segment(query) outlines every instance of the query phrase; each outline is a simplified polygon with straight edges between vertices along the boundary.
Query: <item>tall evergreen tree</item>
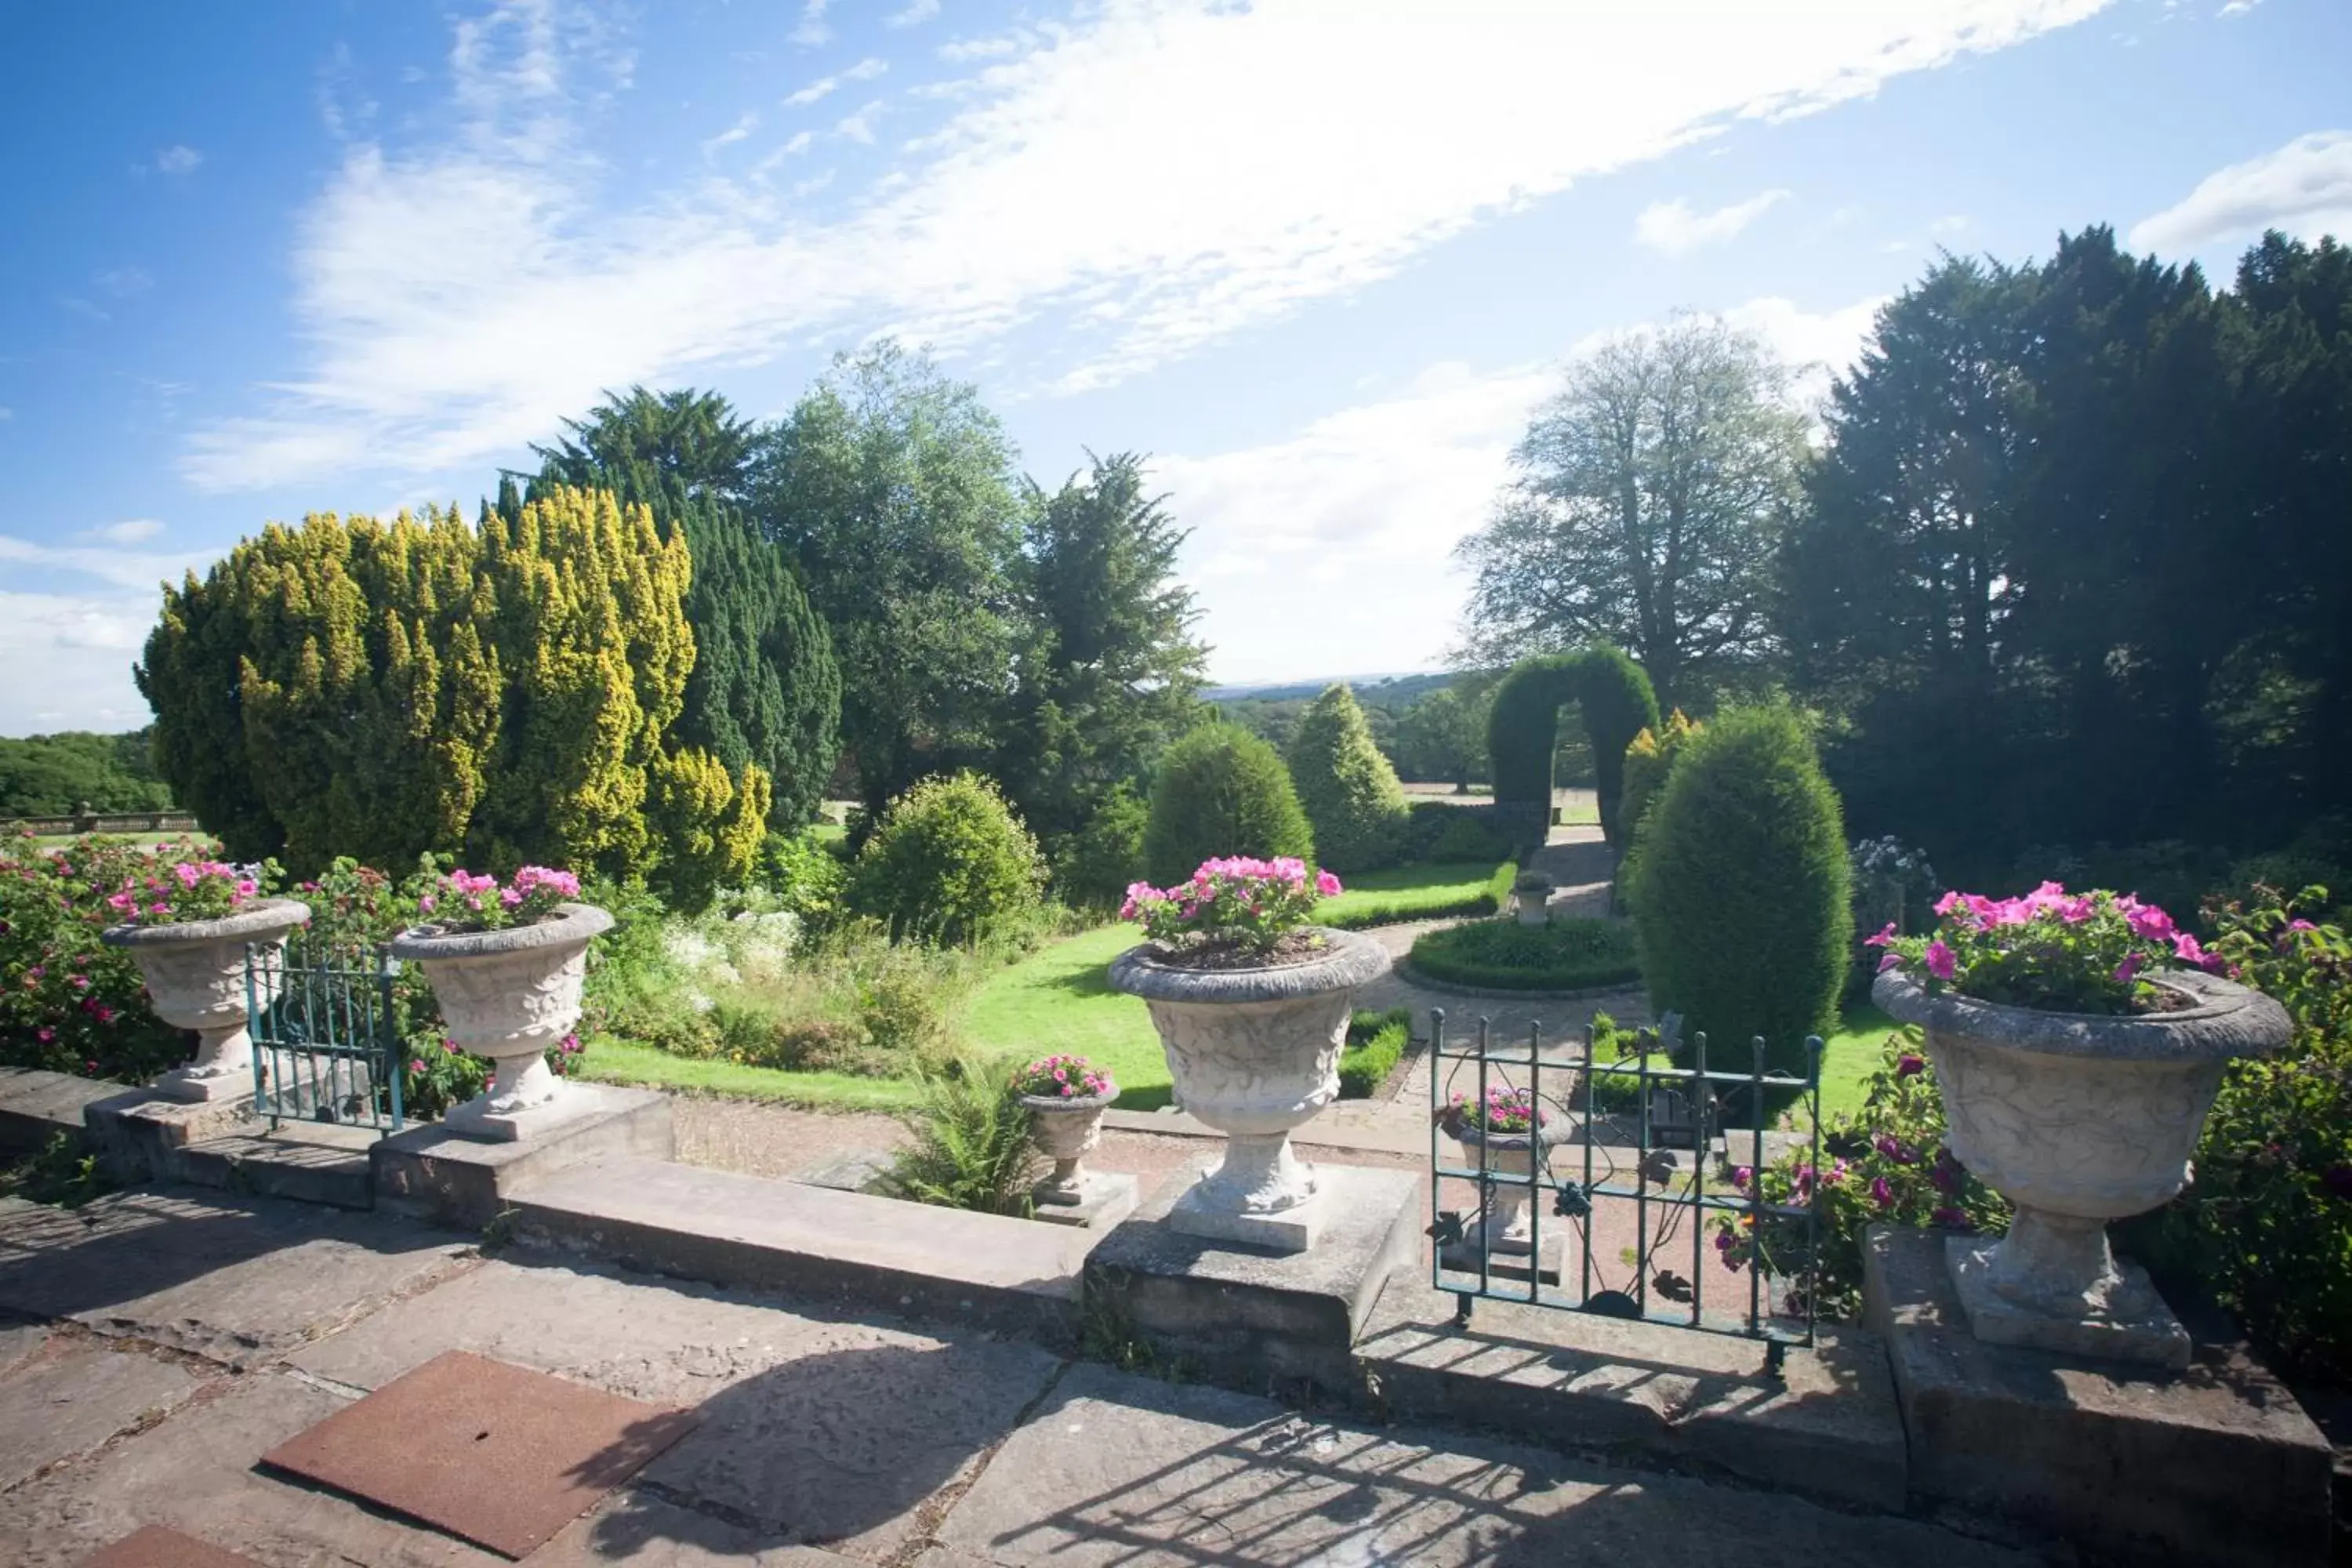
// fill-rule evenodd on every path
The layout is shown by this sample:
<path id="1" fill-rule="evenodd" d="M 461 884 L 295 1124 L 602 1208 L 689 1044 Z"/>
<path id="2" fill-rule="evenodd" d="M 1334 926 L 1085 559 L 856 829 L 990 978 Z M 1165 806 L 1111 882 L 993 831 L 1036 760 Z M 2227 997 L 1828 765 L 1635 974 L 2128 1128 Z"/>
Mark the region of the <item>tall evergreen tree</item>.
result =
<path id="1" fill-rule="evenodd" d="M 833 636 L 843 680 L 841 732 L 870 822 L 877 820 L 888 801 L 922 776 L 988 759 L 1009 700 L 1019 628 L 1012 583 L 1020 539 L 1020 506 L 1012 481 L 1013 449 L 973 386 L 945 378 L 927 357 L 887 342 L 856 358 L 843 355 L 781 424 L 762 432 L 750 471 L 750 510 L 767 537 L 788 549 Z"/>
<path id="2" fill-rule="evenodd" d="M 686 744 L 707 748 L 732 773 L 755 764 L 772 781 L 774 821 L 787 826 L 809 821 L 824 795 L 838 749 L 840 674 L 826 629 L 810 604 L 788 556 L 758 534 L 740 510 L 754 431 L 719 394 L 679 391 L 657 395 L 638 386 L 565 426 L 572 434 L 552 447 L 535 447 L 544 467 L 531 481 L 534 495 L 549 485 L 594 486 L 650 508 L 664 532 L 683 531 L 695 568 L 684 606 L 698 646 L 677 734 Z"/>
<path id="3" fill-rule="evenodd" d="M 1206 650 L 1190 632 L 1198 614 L 1192 593 L 1173 577 L 1176 554 L 1185 538 L 1158 498 L 1146 494 L 1141 457 L 1119 454 L 1093 460 L 1085 479 L 1073 476 L 1050 496 L 1032 481 L 1026 488 L 1021 552 L 1012 574 L 1024 638 L 1009 718 L 1001 731 L 994 768 L 1028 825 L 1049 843 L 1083 829 L 1110 790 L 1142 778 L 1157 749 L 1196 721 Z"/>
<path id="4" fill-rule="evenodd" d="M 1363 711 L 1347 685 L 1328 687 L 1307 710 L 1291 738 L 1286 760 L 1297 795 L 1312 826 L 1314 839 L 1322 865 L 1341 871 L 1369 870 L 1392 863 L 1401 852 L 1409 810 L 1394 770 L 1374 742 Z"/>

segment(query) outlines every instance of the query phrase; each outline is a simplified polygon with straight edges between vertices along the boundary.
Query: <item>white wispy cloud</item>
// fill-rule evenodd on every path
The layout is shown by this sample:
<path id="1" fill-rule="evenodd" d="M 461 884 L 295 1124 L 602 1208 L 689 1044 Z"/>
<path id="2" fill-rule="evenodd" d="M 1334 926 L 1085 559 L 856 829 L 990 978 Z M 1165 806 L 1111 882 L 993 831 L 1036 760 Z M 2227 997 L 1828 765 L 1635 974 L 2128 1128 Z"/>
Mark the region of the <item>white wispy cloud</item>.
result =
<path id="1" fill-rule="evenodd" d="M 142 268 L 136 266 L 126 266 L 100 273 L 94 280 L 100 289 L 117 298 L 131 298 L 146 293 L 152 287 L 153 278 Z"/>
<path id="2" fill-rule="evenodd" d="M 788 36 L 791 41 L 804 47 L 813 47 L 829 41 L 833 30 L 823 19 L 829 5 L 829 0 L 805 0 L 800 21 Z"/>
<path id="3" fill-rule="evenodd" d="M 835 135 L 856 142 L 871 145 L 876 140 L 872 125 L 885 107 L 880 100 L 867 102 L 852 114 L 845 117 L 836 123 L 833 131 Z"/>
<path id="4" fill-rule="evenodd" d="M 182 144 L 175 144 L 158 152 L 155 160 L 155 168 L 166 175 L 184 175 L 194 172 L 204 162 L 204 154 L 196 149 Z"/>
<path id="5" fill-rule="evenodd" d="M 293 269 L 308 360 L 254 413 L 197 430 L 184 458 L 186 477 L 207 489 L 257 488 L 344 471 L 436 473 L 516 448 L 610 387 L 760 360 L 821 332 L 895 331 L 958 353 L 1037 316 L 1066 318 L 1066 347 L 1035 377 L 1060 391 L 1108 384 L 1391 275 L 1449 237 L 1596 174 L 1647 162 L 1748 121 L 1811 113 L 1872 92 L 1891 78 L 2016 44 L 2096 12 L 2107 0 L 1824 0 L 1795 9 L 1684 0 L 1612 11 L 1527 0 L 1475 7 L 1335 10 L 1314 0 L 1107 0 L 1077 24 L 1024 34 L 1012 55 L 982 66 L 898 163 L 819 219 L 756 179 L 710 179 L 618 202 L 584 144 L 597 100 L 560 32 L 532 14 L 488 17 L 452 58 L 458 111 L 443 139 L 399 147 L 357 144 L 302 220 Z M 499 247 L 417 247 L 403 237 L 494 226 Z"/>
<path id="6" fill-rule="evenodd" d="M 1669 255 L 1681 255 L 1702 247 L 1730 240 L 1770 207 L 1790 196 L 1786 189 L 1769 189 L 1746 200 L 1706 212 L 1697 211 L 1682 198 L 1651 204 L 1636 216 L 1635 234 L 1638 242 Z"/>
<path id="7" fill-rule="evenodd" d="M 1192 531 L 1182 563 L 1220 639 L 1210 666 L 1218 680 L 1293 679 L 1335 670 L 1437 667 L 1454 638 L 1463 581 L 1454 572 L 1454 544 L 1488 520 L 1496 496 L 1509 477 L 1508 456 L 1537 405 L 1559 389 L 1560 363 L 1528 363 L 1481 372 L 1448 362 L 1429 367 L 1402 390 L 1320 416 L 1290 437 L 1217 455 L 1161 457 L 1153 466 L 1152 488 L 1167 492 L 1171 513 Z M 1783 297 L 1752 299 L 1722 313 L 1730 324 L 1759 333 L 1780 356 L 1807 369 L 1795 391 L 1809 399 L 1853 361 L 1881 300 L 1874 298 L 1827 311 L 1807 311 Z M 1311 625 L 1299 617 L 1300 592 L 1328 584 L 1346 591 L 1316 595 Z M 1573 359 L 1622 332 L 1610 331 L 1572 343 L 1562 359 Z"/>
<path id="8" fill-rule="evenodd" d="M 759 117 L 756 112 L 745 112 L 729 129 L 703 141 L 699 145 L 702 154 L 707 160 L 726 147 L 747 140 L 759 124 Z"/>
<path id="9" fill-rule="evenodd" d="M 886 26 L 894 29 L 901 29 L 916 26 L 937 16 L 940 9 L 940 0 L 912 0 L 905 8 L 889 16 L 886 20 Z"/>
<path id="10" fill-rule="evenodd" d="M 165 530 L 165 523 L 154 519 L 133 519 L 99 526 L 81 531 L 77 536 L 121 545 L 142 543 L 160 536 Z"/>
<path id="11" fill-rule="evenodd" d="M 841 72 L 818 79 L 785 97 L 782 102 L 789 107 L 799 107 L 817 102 L 831 94 L 845 82 L 869 80 L 883 75 L 887 69 L 887 61 L 878 57 L 868 57 Z"/>
<path id="12" fill-rule="evenodd" d="M 2220 170 L 2204 179 L 2180 202 L 2134 225 L 2127 240 L 2134 248 L 2179 254 L 2194 252 L 2219 241 L 2249 239 L 2272 227 L 2306 239 L 2327 234 L 2352 237 L 2352 131 L 2332 130 L 2307 133 L 2273 151 Z"/>
<path id="13" fill-rule="evenodd" d="M 50 544 L 0 534 L 0 579 L 11 585 L 0 594 L 0 668 L 13 678 L 0 681 L 0 734 L 16 735 L 62 728 L 124 729 L 146 723 L 151 716 L 130 671 L 161 608 L 160 585 L 193 569 L 200 572 L 223 552 L 218 547 L 175 550 L 143 549 L 165 531 L 156 519 L 133 519 L 81 530 L 74 537 L 94 542 Z"/>

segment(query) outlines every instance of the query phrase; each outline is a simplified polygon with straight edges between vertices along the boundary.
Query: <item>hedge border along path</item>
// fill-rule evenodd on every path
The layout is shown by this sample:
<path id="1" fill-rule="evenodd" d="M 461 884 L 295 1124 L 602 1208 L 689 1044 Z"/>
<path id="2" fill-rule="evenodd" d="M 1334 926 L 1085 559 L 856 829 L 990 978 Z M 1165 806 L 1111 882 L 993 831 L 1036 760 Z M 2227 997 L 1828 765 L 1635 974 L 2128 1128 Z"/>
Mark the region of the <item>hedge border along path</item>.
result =
<path id="1" fill-rule="evenodd" d="M 1475 994 L 1575 998 L 1609 994 L 1639 984 L 1641 974 L 1632 926 L 1615 920 L 1557 920 L 1543 927 L 1524 927 L 1504 921 L 1475 921 L 1425 933 L 1416 940 L 1409 955 L 1406 977 L 1411 983 Z M 1584 936 L 1599 936 L 1602 951 L 1580 957 L 1563 952 L 1558 961 L 1538 968 L 1514 964 L 1483 955 L 1481 949 L 1532 945 L 1548 941 L 1563 942 Z"/>

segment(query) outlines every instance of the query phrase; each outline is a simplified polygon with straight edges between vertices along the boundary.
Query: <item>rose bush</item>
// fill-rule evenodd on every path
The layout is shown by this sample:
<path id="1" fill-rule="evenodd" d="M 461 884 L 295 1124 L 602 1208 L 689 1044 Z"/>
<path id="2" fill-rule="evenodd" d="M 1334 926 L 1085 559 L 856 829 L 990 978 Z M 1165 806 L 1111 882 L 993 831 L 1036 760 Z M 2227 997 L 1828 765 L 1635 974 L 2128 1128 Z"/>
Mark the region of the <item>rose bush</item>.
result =
<path id="1" fill-rule="evenodd" d="M 162 877 L 176 858 L 202 853 L 192 842 L 151 850 L 121 838 L 89 837 L 51 853 L 25 833 L 0 851 L 0 1064 L 142 1083 L 187 1058 L 189 1037 L 155 1017 L 147 1005 L 141 973 L 125 950 L 100 945 L 99 933 L 118 920 L 107 900 L 126 886 Z"/>
<path id="2" fill-rule="evenodd" d="M 2072 894 L 2056 881 L 2044 881 L 2032 893 L 2004 900 L 1949 890 L 1933 907 L 1939 923 L 1928 933 L 1906 936 L 1891 922 L 1864 943 L 1885 950 L 1878 969 L 1910 968 L 1925 975 L 1930 992 L 1948 987 L 1959 994 L 1992 1003 L 2053 1012 L 2116 1015 L 2147 1010 L 2158 1003 L 2158 992 L 2145 976 L 2169 964 L 2227 972 L 2227 960 L 2205 951 L 2194 934 L 2178 926 L 2167 912 L 2131 895 L 2102 890 Z"/>
<path id="3" fill-rule="evenodd" d="M 1303 859 L 1279 856 L 1270 860 L 1246 858 L 1213 858 L 1201 863 L 1191 879 L 1162 889 L 1139 881 L 1129 888 L 1120 918 L 1139 923 L 1150 939 L 1172 946 L 1234 946 L 1264 952 L 1307 922 L 1319 899 L 1341 892 L 1341 881 L 1327 869 L 1310 877 Z"/>

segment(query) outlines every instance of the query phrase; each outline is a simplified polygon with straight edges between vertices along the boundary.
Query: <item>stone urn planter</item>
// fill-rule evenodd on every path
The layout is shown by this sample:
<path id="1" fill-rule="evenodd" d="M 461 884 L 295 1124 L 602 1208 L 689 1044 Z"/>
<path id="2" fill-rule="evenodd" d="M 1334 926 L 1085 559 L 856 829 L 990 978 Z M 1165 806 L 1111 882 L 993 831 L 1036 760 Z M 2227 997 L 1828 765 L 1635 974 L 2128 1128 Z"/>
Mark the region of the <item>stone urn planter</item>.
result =
<path id="1" fill-rule="evenodd" d="M 1526 925 L 1544 925 L 1549 923 L 1549 900 L 1553 885 L 1551 879 L 1542 872 L 1528 871 L 1520 874 L 1513 883 L 1513 910 L 1519 924 Z"/>
<path id="2" fill-rule="evenodd" d="M 2291 1023 L 2278 1002 L 2235 983 L 2200 972 L 2167 970 L 2146 977 L 2187 1000 L 2176 1010 L 2114 1016 L 2049 1013 L 1929 993 L 1916 976 L 1897 969 L 1875 980 L 1873 999 L 1895 1020 L 1923 1026 L 1954 1152 L 1972 1173 L 2011 1201 L 2015 1212 L 2006 1238 L 1950 1237 L 1947 1259 L 1974 1333 L 1981 1340 L 2185 1368 L 2190 1339 L 2137 1266 L 2117 1263 L 2107 1242 L 2105 1225 L 2166 1204 L 2188 1183 L 2190 1159 L 2229 1059 L 2271 1053 L 2288 1039 Z"/>
<path id="3" fill-rule="evenodd" d="M 1087 1201 L 1087 1176 L 1081 1168 L 1084 1157 L 1098 1145 L 1103 1117 L 1115 1097 L 1114 1093 L 1089 1097 L 1020 1096 L 1021 1104 L 1030 1114 L 1033 1141 L 1043 1154 L 1055 1163 L 1053 1173 L 1032 1189 L 1032 1196 L 1041 1205 L 1075 1206 Z"/>
<path id="4" fill-rule="evenodd" d="M 1550 1124 L 1528 1132 L 1494 1132 L 1451 1117 L 1445 1129 L 1462 1149 L 1461 1163 L 1498 1177 L 1485 1197 L 1483 1220 L 1454 1247 L 1448 1247 L 1448 1265 L 1476 1268 L 1480 1255 L 1480 1234 L 1484 1234 L 1486 1256 L 1525 1258 L 1533 1251 L 1530 1196 L 1537 1190 L 1524 1181 L 1535 1173 L 1537 1150 L 1549 1150 L 1569 1137 L 1565 1128 Z"/>
<path id="5" fill-rule="evenodd" d="M 100 933 L 102 943 L 126 950 L 142 973 L 154 1014 L 173 1026 L 196 1031 L 200 1044 L 194 1062 L 163 1075 L 154 1087 L 167 1097 L 188 1103 L 252 1098 L 256 1089 L 248 1007 L 268 1007 L 275 999 L 280 963 L 257 969 L 249 996 L 246 963 L 248 945 L 281 947 L 289 932 L 310 920 L 310 906 L 295 899 L 263 899 L 221 919 L 155 925 L 119 924 Z"/>
<path id="6" fill-rule="evenodd" d="M 612 916 L 595 906 L 565 902 L 541 921 L 488 931 L 468 931 L 451 923 L 411 927 L 390 943 L 394 958 L 418 963 L 434 992 L 449 1038 L 467 1052 L 491 1059 L 494 1078 L 483 1094 L 445 1114 L 444 1126 L 474 1136 L 507 1142 L 520 1139 L 594 1109 L 594 1090 L 568 1083 L 548 1069 L 543 1054 L 574 1030 L 579 1016 L 589 941 L 613 925 Z"/>
<path id="7" fill-rule="evenodd" d="M 1155 944 L 1130 949 L 1112 963 L 1108 979 L 1113 990 L 1142 997 L 1149 1005 L 1183 1110 L 1227 1136 L 1223 1160 L 1177 1203 L 1167 1223 L 1188 1234 L 1298 1252 L 1312 1246 L 1318 1226 L 1316 1173 L 1293 1152 L 1289 1136 L 1339 1096 L 1339 1068 L 1355 989 L 1389 971 L 1391 957 L 1378 941 L 1362 934 L 1308 927 L 1324 945 L 1304 961 L 1253 967 L 1189 968 Z"/>

